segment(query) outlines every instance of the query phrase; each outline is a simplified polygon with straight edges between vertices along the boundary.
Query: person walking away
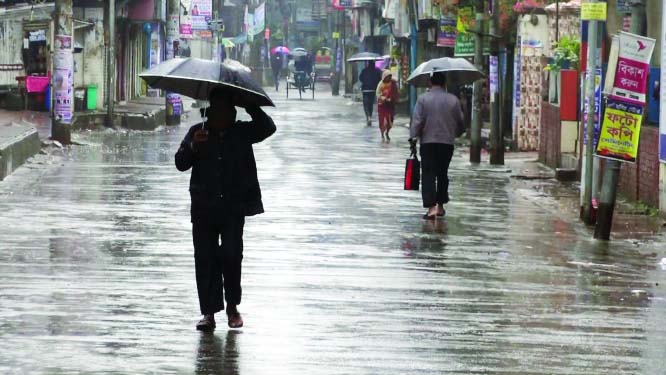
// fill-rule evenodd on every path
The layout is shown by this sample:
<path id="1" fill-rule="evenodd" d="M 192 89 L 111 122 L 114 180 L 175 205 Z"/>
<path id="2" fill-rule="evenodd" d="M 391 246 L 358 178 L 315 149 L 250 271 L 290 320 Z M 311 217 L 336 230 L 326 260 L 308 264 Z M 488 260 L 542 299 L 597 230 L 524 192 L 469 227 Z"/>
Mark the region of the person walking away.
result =
<path id="1" fill-rule="evenodd" d="M 371 121 L 373 113 L 373 108 L 375 104 L 375 98 L 377 86 L 381 80 L 382 74 L 380 70 L 376 68 L 373 61 L 368 61 L 365 68 L 361 72 L 359 77 L 363 98 L 363 104 L 366 117 L 367 126 L 371 126 Z"/>
<path id="2" fill-rule="evenodd" d="M 445 90 L 446 78 L 445 73 L 434 73 L 430 78 L 431 86 L 430 91 L 419 97 L 416 103 L 410 126 L 410 145 L 415 149 L 417 139 L 420 139 L 422 164 L 422 193 L 423 207 L 428 209 L 423 218 L 427 220 L 433 220 L 438 216 L 445 216 L 444 204 L 449 203 L 448 185 L 449 187 L 448 169 L 453 155 L 455 139 L 463 128 L 463 112 L 458 98 Z"/>
<path id="3" fill-rule="evenodd" d="M 395 106 L 399 99 L 399 94 L 397 84 L 392 78 L 392 73 L 388 70 L 384 70 L 382 74 L 382 79 L 378 85 L 376 91 L 376 95 L 378 99 L 378 122 L 382 140 L 390 141 L 389 131 L 392 129 L 395 113 Z"/>
<path id="4" fill-rule="evenodd" d="M 214 313 L 224 310 L 225 300 L 229 328 L 243 327 L 243 321 L 237 307 L 241 302 L 241 264 L 243 256 L 243 232 L 245 217 L 264 213 L 252 145 L 262 141 L 277 131 L 273 120 L 257 106 L 247 106 L 246 110 L 253 120 L 249 122 L 236 121 L 236 108 L 237 98 L 217 88 L 210 95 L 209 122 L 192 126 L 184 138 L 175 156 L 175 163 L 178 170 L 183 172 L 192 168 L 190 183 L 192 232 L 193 236 L 196 281 L 201 313 L 203 317 L 196 326 L 197 330 L 210 331 L 216 327 Z"/>
<path id="5" fill-rule="evenodd" d="M 280 74 L 282 69 L 283 64 L 282 60 L 283 58 L 282 54 L 278 52 L 271 56 L 271 66 L 273 74 L 275 84 L 275 88 L 277 92 L 279 89 Z"/>

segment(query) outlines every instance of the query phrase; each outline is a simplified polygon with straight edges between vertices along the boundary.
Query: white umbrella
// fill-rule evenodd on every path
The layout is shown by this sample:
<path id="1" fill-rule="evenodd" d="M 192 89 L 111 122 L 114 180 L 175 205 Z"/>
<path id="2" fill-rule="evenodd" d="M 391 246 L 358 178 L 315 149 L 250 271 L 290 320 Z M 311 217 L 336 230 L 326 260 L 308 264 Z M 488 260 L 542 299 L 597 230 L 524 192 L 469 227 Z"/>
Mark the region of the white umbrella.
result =
<path id="1" fill-rule="evenodd" d="M 447 84 L 457 85 L 468 84 L 486 76 L 467 60 L 462 58 L 454 58 L 444 57 L 427 61 L 419 65 L 410 75 L 407 80 L 409 84 L 420 87 L 428 87 L 430 83 L 430 78 L 433 73 L 441 72 L 445 72 L 447 77 Z"/>
<path id="2" fill-rule="evenodd" d="M 377 61 L 383 59 L 381 58 L 383 57 L 378 54 L 369 52 L 363 52 L 352 55 L 348 60 L 347 58 L 347 62 L 353 62 L 372 61 Z"/>

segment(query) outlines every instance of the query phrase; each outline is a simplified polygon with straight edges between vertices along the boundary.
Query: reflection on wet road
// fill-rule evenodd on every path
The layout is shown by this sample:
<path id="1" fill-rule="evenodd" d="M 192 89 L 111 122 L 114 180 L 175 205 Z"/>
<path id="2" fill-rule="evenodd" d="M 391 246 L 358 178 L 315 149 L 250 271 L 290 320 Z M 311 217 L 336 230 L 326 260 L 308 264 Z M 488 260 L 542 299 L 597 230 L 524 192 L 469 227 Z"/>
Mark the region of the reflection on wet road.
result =
<path id="1" fill-rule="evenodd" d="M 255 148 L 267 213 L 247 220 L 242 309 L 247 326 L 240 331 L 228 331 L 221 316 L 216 333 L 204 336 L 193 329 L 198 317 L 189 217 L 188 173 L 177 172 L 172 157 L 188 126 L 149 133 L 127 132 L 92 132 L 79 137 L 88 146 L 74 147 L 69 153 L 30 164 L 0 183 L 0 352 L 0 373 L 19 374 L 119 373 L 236 374 L 602 374 L 660 374 L 666 349 L 664 271 L 658 265 L 662 250 L 656 241 L 597 243 L 574 216 L 557 214 L 558 201 L 536 192 L 527 182 L 511 180 L 506 167 L 472 166 L 458 153 L 452 165 L 451 202 L 447 219 L 424 223 L 419 193 L 401 190 L 407 133 L 401 126 L 393 130 L 391 144 L 380 143 L 378 129 L 364 126 L 360 107 L 322 94 L 316 102 L 278 99 L 278 108 L 271 111 L 279 128 L 277 135 Z"/>

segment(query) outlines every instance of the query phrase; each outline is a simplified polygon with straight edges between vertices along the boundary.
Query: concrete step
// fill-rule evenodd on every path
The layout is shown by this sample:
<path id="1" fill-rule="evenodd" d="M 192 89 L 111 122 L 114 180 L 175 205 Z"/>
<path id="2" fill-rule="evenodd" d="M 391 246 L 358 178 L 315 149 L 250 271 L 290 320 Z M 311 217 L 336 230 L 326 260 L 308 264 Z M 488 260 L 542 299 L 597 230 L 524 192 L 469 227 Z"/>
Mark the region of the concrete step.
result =
<path id="1" fill-rule="evenodd" d="M 14 123 L 0 125 L 0 180 L 2 180 L 12 172 L 25 163 L 27 159 L 33 156 L 39 152 L 41 145 L 37 131 L 35 128 Z"/>

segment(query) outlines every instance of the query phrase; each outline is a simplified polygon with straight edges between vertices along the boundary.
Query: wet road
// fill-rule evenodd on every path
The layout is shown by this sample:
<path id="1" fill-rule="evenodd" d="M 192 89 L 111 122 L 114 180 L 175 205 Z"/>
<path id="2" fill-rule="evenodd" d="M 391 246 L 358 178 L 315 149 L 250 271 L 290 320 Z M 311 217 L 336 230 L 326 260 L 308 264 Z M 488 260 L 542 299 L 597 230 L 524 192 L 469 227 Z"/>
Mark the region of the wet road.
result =
<path id="1" fill-rule="evenodd" d="M 364 127 L 360 106 L 321 94 L 316 102 L 278 99 L 279 110 L 272 110 L 279 133 L 255 148 L 267 213 L 248 220 L 246 227 L 242 311 L 247 327 L 231 332 L 221 323 L 213 336 L 193 330 L 198 317 L 189 217 L 188 174 L 177 172 L 172 158 L 187 126 L 150 133 L 128 132 L 83 132 L 77 139 L 88 145 L 41 157 L 0 183 L 0 321 L 0 374 L 140 373 L 215 374 L 661 374 L 666 353 L 666 272 L 658 265 L 665 252 L 660 238 L 623 239 L 600 245 L 566 208 L 576 198 L 552 188 L 552 182 L 511 180 L 507 167 L 470 166 L 466 156 L 456 153 L 452 166 L 451 202 L 446 220 L 424 223 L 418 192 L 401 191 L 408 130 L 396 127 L 391 144 L 380 143 L 377 127 Z"/>

